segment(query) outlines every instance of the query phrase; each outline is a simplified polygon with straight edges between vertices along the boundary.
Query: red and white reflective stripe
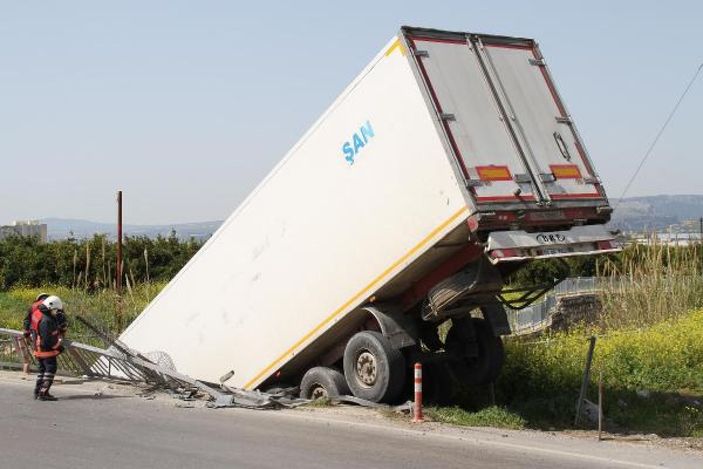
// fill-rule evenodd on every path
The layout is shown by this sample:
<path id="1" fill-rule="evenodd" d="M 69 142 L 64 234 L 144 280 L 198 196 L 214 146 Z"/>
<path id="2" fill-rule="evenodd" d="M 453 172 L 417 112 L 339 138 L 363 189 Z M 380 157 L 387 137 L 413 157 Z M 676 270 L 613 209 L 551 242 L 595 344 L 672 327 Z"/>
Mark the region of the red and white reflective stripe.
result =
<path id="1" fill-rule="evenodd" d="M 518 257 L 518 251 L 515 249 L 509 248 L 505 248 L 507 249 L 496 249 L 490 252 L 491 256 L 495 258 L 507 258 Z"/>
<path id="2" fill-rule="evenodd" d="M 424 421 L 422 409 L 422 363 L 416 363 L 414 367 L 414 384 L 415 400 L 413 408 L 414 413 L 412 422 L 417 423 Z"/>
<path id="3" fill-rule="evenodd" d="M 597 248 L 600 250 L 608 250 L 613 249 L 617 247 L 611 240 L 605 240 L 603 241 L 598 241 L 597 244 Z"/>

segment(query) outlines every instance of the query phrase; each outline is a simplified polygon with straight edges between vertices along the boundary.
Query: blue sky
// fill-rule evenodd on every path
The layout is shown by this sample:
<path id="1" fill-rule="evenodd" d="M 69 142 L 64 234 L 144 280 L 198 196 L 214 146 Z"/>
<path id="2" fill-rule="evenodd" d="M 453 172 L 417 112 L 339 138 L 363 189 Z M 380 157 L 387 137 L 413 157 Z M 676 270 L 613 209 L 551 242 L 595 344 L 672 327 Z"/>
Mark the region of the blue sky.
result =
<path id="1" fill-rule="evenodd" d="M 426 2 L 240 2 L 202 1 L 86 1 L 0 2 L 0 224 L 16 219 L 56 216 L 102 220 L 113 219 L 115 190 L 125 190 L 125 221 L 131 223 L 163 223 L 224 219 L 384 44 L 402 24 L 537 38 L 611 198 L 618 197 L 659 127 L 703 58 L 703 1 L 486 2 L 462 1 Z M 703 79 L 699 78 L 628 195 L 703 193 L 703 119 Z"/>

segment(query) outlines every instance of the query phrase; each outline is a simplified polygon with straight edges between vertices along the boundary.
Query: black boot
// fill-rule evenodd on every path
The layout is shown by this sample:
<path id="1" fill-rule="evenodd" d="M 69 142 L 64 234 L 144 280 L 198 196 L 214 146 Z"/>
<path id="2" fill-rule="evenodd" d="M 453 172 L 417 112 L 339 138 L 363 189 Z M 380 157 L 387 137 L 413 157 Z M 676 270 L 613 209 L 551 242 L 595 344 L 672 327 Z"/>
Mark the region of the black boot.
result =
<path id="1" fill-rule="evenodd" d="M 54 377 L 54 372 L 45 372 L 44 375 L 43 380 L 39 394 L 39 399 L 47 401 L 55 401 L 58 399 L 51 395 L 49 391 L 53 383 Z"/>
<path id="2" fill-rule="evenodd" d="M 57 401 L 58 399 L 54 396 L 49 393 L 49 389 L 45 387 L 44 388 L 43 387 L 39 393 L 38 398 L 38 399 L 42 401 Z"/>
<path id="3" fill-rule="evenodd" d="M 43 382 L 44 376 L 43 378 L 43 373 L 40 373 L 37 377 L 37 379 L 34 390 L 33 395 L 35 400 L 38 399 Z"/>

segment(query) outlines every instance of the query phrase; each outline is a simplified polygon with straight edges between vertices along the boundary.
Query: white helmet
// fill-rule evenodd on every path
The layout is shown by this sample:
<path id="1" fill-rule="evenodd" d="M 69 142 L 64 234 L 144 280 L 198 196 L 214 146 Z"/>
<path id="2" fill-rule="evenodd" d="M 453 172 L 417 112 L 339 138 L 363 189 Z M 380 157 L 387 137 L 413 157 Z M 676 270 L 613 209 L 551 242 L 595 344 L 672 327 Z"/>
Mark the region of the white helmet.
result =
<path id="1" fill-rule="evenodd" d="M 61 300 L 58 296 L 51 295 L 46 298 L 42 303 L 47 309 L 52 310 L 63 310 L 63 304 Z"/>

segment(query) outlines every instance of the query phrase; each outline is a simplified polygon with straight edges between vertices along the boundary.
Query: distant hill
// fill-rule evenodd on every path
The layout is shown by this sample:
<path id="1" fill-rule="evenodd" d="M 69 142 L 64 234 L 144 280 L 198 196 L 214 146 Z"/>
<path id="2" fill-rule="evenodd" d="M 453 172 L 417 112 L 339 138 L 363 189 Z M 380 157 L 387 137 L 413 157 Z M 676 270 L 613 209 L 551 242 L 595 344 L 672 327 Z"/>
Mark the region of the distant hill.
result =
<path id="1" fill-rule="evenodd" d="M 186 239 L 192 238 L 201 239 L 207 239 L 221 225 L 222 221 L 210 221 L 204 222 L 158 225 L 143 225 L 125 224 L 122 229 L 125 236 L 140 236 L 155 237 L 160 235 L 165 237 L 175 230 L 177 238 Z M 106 234 L 111 238 L 116 238 L 117 231 L 115 223 L 105 223 L 76 219 L 47 218 L 39 221 L 48 225 L 48 239 L 65 239 L 70 237 L 81 238 L 88 238 L 97 233 Z"/>
<path id="2" fill-rule="evenodd" d="M 698 219 L 703 216 L 703 195 L 660 195 L 654 196 L 626 198 L 618 205 L 617 200 L 612 199 L 611 203 L 615 208 L 610 226 L 625 231 L 662 230 L 674 225 L 683 225 L 687 222 L 695 221 L 689 225 L 693 231 L 698 231 Z M 173 229 L 179 238 L 186 239 L 193 237 L 197 239 L 207 239 L 221 225 L 223 221 L 210 221 L 206 222 L 157 225 L 124 225 L 125 235 L 155 237 L 159 235 L 168 237 Z M 112 238 L 116 238 L 116 227 L 114 223 L 103 223 L 77 219 L 47 218 L 40 221 L 48 225 L 48 239 L 65 239 L 71 236 L 78 238 L 92 237 L 96 233 L 103 233 Z"/>
<path id="3" fill-rule="evenodd" d="M 690 226 L 695 232 L 699 229 L 697 221 L 703 214 L 703 195 L 660 195 L 654 196 L 626 198 L 618 205 L 617 200 L 610 200 L 615 209 L 611 223 L 613 227 L 628 231 L 657 230 L 667 229 L 672 225 L 682 225 L 691 221 Z"/>

